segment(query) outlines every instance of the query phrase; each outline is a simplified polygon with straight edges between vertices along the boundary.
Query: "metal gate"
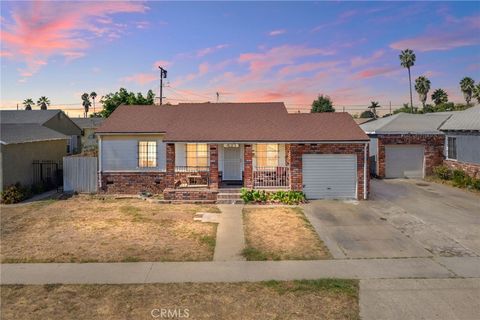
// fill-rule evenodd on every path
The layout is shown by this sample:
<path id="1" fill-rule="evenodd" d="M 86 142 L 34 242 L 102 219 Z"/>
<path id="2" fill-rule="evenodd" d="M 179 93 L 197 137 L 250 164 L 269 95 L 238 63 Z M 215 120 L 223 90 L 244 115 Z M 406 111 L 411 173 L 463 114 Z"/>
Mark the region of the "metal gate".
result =
<path id="1" fill-rule="evenodd" d="M 47 190 L 57 189 L 57 190 L 61 188 L 63 184 L 62 161 L 46 160 L 34 160 L 32 166 L 33 164 L 33 185 L 41 187 Z"/>

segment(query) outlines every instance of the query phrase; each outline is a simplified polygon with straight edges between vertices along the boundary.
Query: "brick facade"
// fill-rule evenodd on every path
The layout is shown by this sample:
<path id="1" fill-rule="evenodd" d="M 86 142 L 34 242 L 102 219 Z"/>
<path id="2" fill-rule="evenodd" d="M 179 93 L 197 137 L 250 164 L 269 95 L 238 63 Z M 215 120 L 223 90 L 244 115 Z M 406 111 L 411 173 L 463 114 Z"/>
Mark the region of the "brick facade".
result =
<path id="1" fill-rule="evenodd" d="M 244 187 L 247 188 L 253 188 L 253 149 L 251 144 L 245 144 L 244 147 L 244 173 L 243 171 Z"/>
<path id="2" fill-rule="evenodd" d="M 102 173 L 101 178 L 101 185 L 100 192 L 112 194 L 137 194 L 141 192 L 149 192 L 155 194 L 161 194 L 165 188 L 165 172 L 116 172 L 114 173 Z"/>
<path id="3" fill-rule="evenodd" d="M 203 200 L 210 201 L 216 201 L 217 199 L 218 189 L 198 188 L 199 189 L 193 188 L 186 188 L 174 189 L 168 188 L 163 191 L 164 198 L 165 200 L 188 201 L 196 200 L 205 201 Z"/>
<path id="4" fill-rule="evenodd" d="M 444 160 L 443 163 L 450 168 L 456 170 L 454 169 L 462 170 L 467 173 L 470 177 L 477 179 L 480 179 L 480 164 L 467 163 L 458 161 L 446 160 Z"/>
<path id="5" fill-rule="evenodd" d="M 443 135 L 402 134 L 400 135 L 378 135 L 377 170 L 377 175 L 381 178 L 385 178 L 385 145 L 403 145 L 408 144 L 417 145 L 421 145 L 425 146 L 424 163 L 425 176 L 431 174 L 434 167 L 442 164 L 444 157 L 443 153 L 444 147 L 444 141 L 445 139 Z"/>
<path id="6" fill-rule="evenodd" d="M 209 187 L 214 189 L 218 189 L 219 183 L 219 178 L 218 157 L 218 144 L 210 144 L 209 147 L 209 156 L 210 154 L 209 161 Z"/>
<path id="7" fill-rule="evenodd" d="M 172 143 L 168 143 L 166 147 L 166 177 L 165 186 L 168 188 L 174 188 L 175 186 L 175 144 Z"/>
<path id="8" fill-rule="evenodd" d="M 338 144 L 292 144 L 286 149 L 287 153 L 287 158 L 290 168 L 290 187 L 292 190 L 301 191 L 303 190 L 302 161 L 302 154 L 355 154 L 357 157 L 357 199 L 364 199 L 364 170 L 365 144 L 354 143 Z M 367 177 L 367 197 L 368 199 L 369 187 L 368 160 L 367 162 Z M 368 147 L 367 149 L 367 160 L 368 158 Z"/>

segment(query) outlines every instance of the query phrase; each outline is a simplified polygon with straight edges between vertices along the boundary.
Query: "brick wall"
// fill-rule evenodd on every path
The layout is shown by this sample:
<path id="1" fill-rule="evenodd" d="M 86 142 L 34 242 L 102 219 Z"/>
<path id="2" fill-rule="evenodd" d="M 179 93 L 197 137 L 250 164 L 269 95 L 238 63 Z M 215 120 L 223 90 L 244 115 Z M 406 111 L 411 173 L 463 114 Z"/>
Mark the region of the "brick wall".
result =
<path id="1" fill-rule="evenodd" d="M 303 189 L 302 162 L 302 154 L 356 154 L 357 158 L 357 191 L 358 189 L 357 199 L 364 199 L 364 152 L 365 144 L 350 143 L 348 144 L 292 144 L 286 149 L 288 162 L 290 165 L 290 189 L 300 191 Z M 367 199 L 368 197 L 370 180 L 369 175 L 368 160 L 367 162 Z M 368 158 L 368 147 L 367 149 L 367 160 Z"/>
<path id="2" fill-rule="evenodd" d="M 244 147 L 244 169 L 243 173 L 244 185 L 245 188 L 253 188 L 253 154 L 252 145 L 250 144 L 245 144 Z"/>
<path id="3" fill-rule="evenodd" d="M 175 186 L 175 144 L 173 143 L 168 143 L 166 147 L 166 179 L 165 183 L 166 187 L 170 188 L 174 188 Z"/>
<path id="4" fill-rule="evenodd" d="M 377 159 L 378 165 L 377 175 L 382 178 L 385 177 L 385 145 L 397 145 L 410 144 L 423 145 L 425 148 L 425 152 L 424 156 L 425 160 L 425 174 L 428 175 L 432 173 L 433 167 L 440 165 L 444 158 L 443 152 L 444 148 L 444 135 L 432 135 L 410 134 L 405 134 L 403 135 L 378 135 L 378 154 Z"/>
<path id="5" fill-rule="evenodd" d="M 471 177 L 476 179 L 480 179 L 480 164 L 467 163 L 463 162 L 448 160 L 444 160 L 443 162 L 444 164 L 452 169 L 456 169 L 465 171 Z"/>
<path id="6" fill-rule="evenodd" d="M 218 189 L 209 189 L 205 188 L 197 189 L 190 188 L 180 189 L 174 189 L 168 188 L 163 191 L 164 199 L 166 200 L 189 201 L 201 200 L 216 201 L 217 199 Z"/>
<path id="7" fill-rule="evenodd" d="M 214 189 L 218 188 L 219 184 L 219 180 L 218 159 L 218 145 L 216 144 L 210 144 L 209 147 L 210 158 L 209 163 L 210 178 L 209 183 L 209 187 Z"/>
<path id="8" fill-rule="evenodd" d="M 112 194 L 137 194 L 141 192 L 149 192 L 155 194 L 161 194 L 165 188 L 165 172 L 116 172 L 114 173 L 102 173 L 101 176 L 102 185 L 100 192 Z"/>

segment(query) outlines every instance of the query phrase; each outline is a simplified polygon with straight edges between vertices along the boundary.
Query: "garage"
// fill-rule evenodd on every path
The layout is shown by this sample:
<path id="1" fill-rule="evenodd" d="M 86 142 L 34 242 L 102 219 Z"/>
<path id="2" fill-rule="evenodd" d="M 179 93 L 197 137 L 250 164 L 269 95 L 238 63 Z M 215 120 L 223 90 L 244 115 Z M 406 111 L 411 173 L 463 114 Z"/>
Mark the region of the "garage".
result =
<path id="1" fill-rule="evenodd" d="M 424 145 L 385 145 L 385 178 L 423 178 L 424 174 Z"/>
<path id="2" fill-rule="evenodd" d="M 302 160 L 303 190 L 308 199 L 347 199 L 356 198 L 357 164 L 356 155 L 352 154 L 303 154 Z"/>

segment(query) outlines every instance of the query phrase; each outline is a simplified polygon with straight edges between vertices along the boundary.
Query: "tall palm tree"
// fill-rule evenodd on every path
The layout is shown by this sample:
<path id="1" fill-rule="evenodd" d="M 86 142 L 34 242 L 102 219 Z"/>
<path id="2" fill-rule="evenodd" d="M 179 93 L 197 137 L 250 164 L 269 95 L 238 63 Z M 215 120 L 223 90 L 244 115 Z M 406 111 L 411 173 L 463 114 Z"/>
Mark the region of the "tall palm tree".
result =
<path id="1" fill-rule="evenodd" d="M 464 77 L 460 82 L 460 87 L 466 101 L 467 105 L 470 105 L 470 103 L 473 93 L 475 85 L 474 81 L 472 78 L 468 77 Z"/>
<path id="2" fill-rule="evenodd" d="M 411 72 L 411 67 L 415 65 L 414 64 L 416 59 L 416 57 L 414 53 L 411 49 L 406 49 L 400 52 L 402 53 L 399 56 L 401 62 L 401 66 L 408 69 L 409 80 L 410 92 L 410 101 L 412 112 L 413 114 L 413 100 L 412 93 Z"/>
<path id="3" fill-rule="evenodd" d="M 431 98 L 434 102 L 435 105 L 437 105 L 448 102 L 448 95 L 445 90 L 438 88 L 440 89 L 436 89 L 432 94 Z"/>
<path id="4" fill-rule="evenodd" d="M 474 86 L 473 95 L 474 98 L 478 100 L 477 101 L 480 105 L 480 83 L 478 83 L 478 84 Z"/>
<path id="5" fill-rule="evenodd" d="M 87 93 L 85 93 L 81 95 L 82 100 L 82 104 L 84 108 L 84 116 L 86 119 L 89 109 L 89 108 L 91 105 L 91 103 L 89 99 L 89 94 Z"/>
<path id="6" fill-rule="evenodd" d="M 50 104 L 50 100 L 47 97 L 43 96 L 37 100 L 37 105 L 41 107 L 39 108 L 42 110 L 47 110 L 47 108 Z"/>
<path id="7" fill-rule="evenodd" d="M 93 111 L 95 114 L 95 100 L 97 96 L 97 93 L 93 91 L 93 92 L 90 93 L 90 97 L 93 101 Z"/>
<path id="8" fill-rule="evenodd" d="M 372 110 L 374 117 L 374 119 L 378 118 L 377 114 L 376 109 L 381 107 L 378 102 L 372 101 L 370 106 L 367 107 Z"/>
<path id="9" fill-rule="evenodd" d="M 30 98 L 23 100 L 23 105 L 25 106 L 25 110 L 32 110 L 32 105 L 34 105 L 34 101 Z"/>
<path id="10" fill-rule="evenodd" d="M 425 105 L 427 97 L 427 95 L 430 89 L 430 85 L 431 83 L 429 79 L 424 76 L 419 76 L 415 81 L 415 89 L 419 96 L 419 100 L 420 100 L 424 109 L 425 109 Z"/>

